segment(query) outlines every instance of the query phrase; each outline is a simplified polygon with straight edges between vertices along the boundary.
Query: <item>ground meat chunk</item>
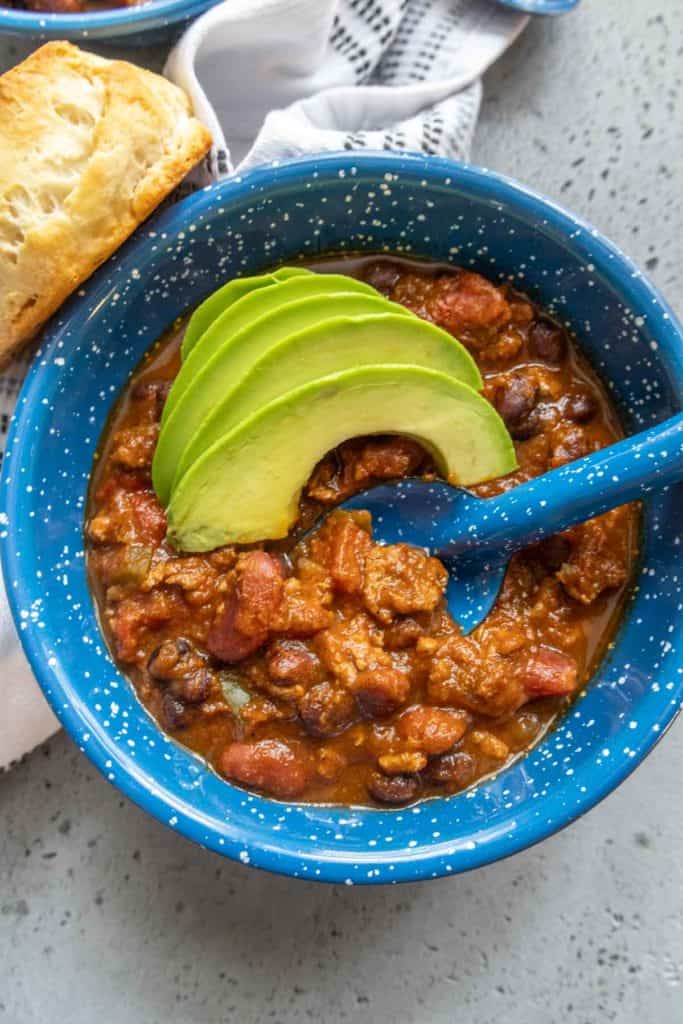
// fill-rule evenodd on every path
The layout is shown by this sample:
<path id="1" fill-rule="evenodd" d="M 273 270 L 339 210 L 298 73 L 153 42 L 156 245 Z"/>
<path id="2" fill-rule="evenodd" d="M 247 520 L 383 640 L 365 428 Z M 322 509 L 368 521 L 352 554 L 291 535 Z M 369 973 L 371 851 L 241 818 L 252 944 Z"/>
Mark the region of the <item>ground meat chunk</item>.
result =
<path id="1" fill-rule="evenodd" d="M 27 9 L 38 12 L 57 13 L 72 14 L 79 13 L 85 10 L 85 0 L 29 0 L 26 4 Z"/>
<path id="2" fill-rule="evenodd" d="M 480 275 L 467 271 L 462 271 L 455 275 L 445 275 L 438 279 L 440 288 L 432 308 L 435 321 L 456 335 L 460 332 L 499 325 L 510 319 L 510 308 L 500 289 Z"/>
<path id="3" fill-rule="evenodd" d="M 454 632 L 439 648 L 431 660 L 427 688 L 428 699 L 435 704 L 463 708 L 481 715 L 496 717 L 514 712 L 529 698 L 515 672 L 514 657 L 500 656 L 495 650 L 489 650 L 478 643 L 476 633 L 466 638 Z"/>
<path id="4" fill-rule="evenodd" d="M 430 465 L 423 448 L 415 442 L 403 437 L 388 436 L 354 440 L 344 443 L 333 453 L 322 460 L 315 469 L 307 486 L 307 494 L 315 500 L 326 504 L 338 502 L 364 488 L 376 480 L 397 478 L 419 472 Z"/>
<path id="5" fill-rule="evenodd" d="M 307 776 L 306 763 L 301 750 L 279 740 L 266 739 L 255 742 L 234 742 L 225 748 L 219 759 L 219 769 L 225 776 L 245 785 L 260 789 L 278 798 L 288 799 L 298 796 L 306 786 Z"/>
<path id="6" fill-rule="evenodd" d="M 239 662 L 265 643 L 276 612 L 282 599 L 284 571 L 280 560 L 262 551 L 251 551 L 239 557 L 236 569 L 236 585 L 217 613 L 207 638 L 207 648 L 213 656 L 227 663 Z"/>
<path id="7" fill-rule="evenodd" d="M 166 514 L 153 493 L 149 491 L 123 491 L 119 490 L 110 502 L 106 512 L 102 512 L 92 518 L 88 526 L 88 534 L 90 539 L 98 543 L 117 543 L 121 544 L 144 543 L 155 547 L 160 544 L 166 534 Z"/>
<path id="8" fill-rule="evenodd" d="M 270 646 L 267 656 L 267 668 L 270 679 L 278 685 L 308 687 L 321 682 L 323 674 L 322 666 L 316 654 L 303 643 L 295 640 L 277 640 Z"/>
<path id="9" fill-rule="evenodd" d="M 522 681 L 525 690 L 530 697 L 556 696 L 567 695 L 574 692 L 577 684 L 578 669 L 575 659 L 570 656 L 546 646 L 541 645 L 529 658 L 523 672 Z"/>
<path id="10" fill-rule="evenodd" d="M 181 599 L 174 594 L 154 591 L 149 594 L 136 595 L 126 598 L 115 605 L 110 614 L 110 623 L 116 656 L 126 664 L 144 660 L 150 647 L 149 639 L 159 627 L 181 615 L 183 607 Z"/>
<path id="11" fill-rule="evenodd" d="M 142 422 L 156 423 L 160 420 L 165 403 L 173 381 L 163 379 L 142 381 L 134 387 L 131 396 L 136 405 L 137 418 Z"/>
<path id="12" fill-rule="evenodd" d="M 427 756 L 421 752 L 403 752 L 399 753 L 390 753 L 378 756 L 378 763 L 382 771 L 387 775 L 408 774 L 414 774 L 424 769 L 427 764 Z"/>
<path id="13" fill-rule="evenodd" d="M 359 593 L 362 588 L 364 577 L 365 559 L 372 546 L 372 541 L 366 529 L 361 528 L 353 514 L 339 513 L 329 517 L 312 544 L 312 556 L 320 559 L 329 571 L 335 589 L 343 593 L 352 594 Z M 366 514 L 365 521 L 369 519 Z"/>
<path id="14" fill-rule="evenodd" d="M 363 482 L 373 479 L 380 480 L 398 478 L 415 473 L 426 460 L 425 450 L 416 442 L 406 437 L 391 437 L 379 439 L 372 439 L 363 445 L 359 456 L 354 463 L 353 476 L 356 481 Z"/>
<path id="15" fill-rule="evenodd" d="M 404 704 L 408 698 L 411 687 L 410 678 L 405 673 L 391 667 L 380 667 L 359 673 L 351 685 L 352 690 L 364 714 L 369 717 L 383 717 L 391 714 Z"/>
<path id="16" fill-rule="evenodd" d="M 557 573 L 557 577 L 571 597 L 585 605 L 591 604 L 603 591 L 622 585 L 628 577 L 629 557 L 628 534 L 623 528 L 628 514 L 626 507 L 612 511 L 571 528 L 563 535 L 569 538 L 572 553 Z"/>
<path id="17" fill-rule="evenodd" d="M 473 730 L 470 734 L 469 738 L 471 743 L 476 747 L 487 757 L 497 761 L 505 761 L 509 755 L 509 748 L 506 743 L 492 733 L 486 730 Z"/>
<path id="18" fill-rule="evenodd" d="M 428 556 L 424 551 L 406 544 L 396 544 L 387 546 L 375 545 L 366 558 L 366 569 L 363 593 L 365 605 L 381 623 L 390 623 L 396 614 L 407 614 L 423 611 L 432 611 L 440 601 L 445 590 L 448 574 L 442 563 Z"/>
<path id="19" fill-rule="evenodd" d="M 208 559 L 200 556 L 179 556 L 156 562 L 151 568 L 141 585 L 142 591 L 148 591 L 160 586 L 175 586 L 182 590 L 186 601 L 192 607 L 206 606 L 215 601 L 218 574 Z"/>
<path id="20" fill-rule="evenodd" d="M 552 432 L 551 442 L 552 446 L 551 467 L 555 468 L 589 454 L 593 447 L 588 438 L 585 431 L 581 426 L 570 423 L 560 423 Z"/>
<path id="21" fill-rule="evenodd" d="M 500 289 L 475 272 L 460 270 L 454 273 L 440 275 L 434 279 L 415 274 L 405 274 L 393 290 L 391 297 L 411 309 L 419 315 L 443 327 L 456 335 L 464 334 L 501 325 L 510 319 L 510 307 Z"/>
<path id="22" fill-rule="evenodd" d="M 356 705 L 352 694 L 342 686 L 327 682 L 322 682 L 309 689 L 299 702 L 298 710 L 308 732 L 315 736 L 324 737 L 333 736 L 344 730 L 356 717 Z"/>
<path id="23" fill-rule="evenodd" d="M 281 603 L 273 616 L 271 627 L 273 632 L 285 634 L 290 637 L 308 637 L 313 636 L 331 624 L 334 617 L 326 604 L 329 600 L 326 583 L 291 577 L 285 581 Z"/>
<path id="24" fill-rule="evenodd" d="M 418 706 L 403 713 L 398 720 L 397 727 L 399 735 L 411 748 L 420 750 L 429 755 L 442 754 L 449 750 L 463 738 L 469 723 L 469 716 L 466 711 L 426 706 Z"/>
<path id="25" fill-rule="evenodd" d="M 391 657 L 383 649 L 379 632 L 367 615 L 361 612 L 348 618 L 339 619 L 315 637 L 313 643 L 324 666 L 345 685 L 352 686 L 359 673 L 384 667 L 391 667 Z"/>
<path id="26" fill-rule="evenodd" d="M 112 462 L 128 469 L 136 470 L 147 469 L 151 464 L 158 437 L 158 427 L 155 423 L 147 426 L 140 426 L 124 429 L 114 434 L 111 458 Z"/>
<path id="27" fill-rule="evenodd" d="M 295 713 L 291 707 L 284 707 L 264 697 L 259 696 L 253 698 L 239 710 L 239 716 L 243 726 L 245 736 L 250 737 L 258 730 L 260 726 L 281 720 L 287 720 L 293 718 Z"/>
<path id="28" fill-rule="evenodd" d="M 396 620 L 387 627 L 384 634 L 384 649 L 396 651 L 408 649 L 416 644 L 419 639 L 425 632 L 425 628 L 413 618 L 407 617 Z"/>
<path id="29" fill-rule="evenodd" d="M 407 803 L 415 799 L 418 794 L 420 785 L 418 776 L 414 775 L 401 774 L 389 776 L 378 771 L 371 774 L 368 784 L 368 789 L 371 796 L 379 802 L 388 804 L 399 805 Z"/>

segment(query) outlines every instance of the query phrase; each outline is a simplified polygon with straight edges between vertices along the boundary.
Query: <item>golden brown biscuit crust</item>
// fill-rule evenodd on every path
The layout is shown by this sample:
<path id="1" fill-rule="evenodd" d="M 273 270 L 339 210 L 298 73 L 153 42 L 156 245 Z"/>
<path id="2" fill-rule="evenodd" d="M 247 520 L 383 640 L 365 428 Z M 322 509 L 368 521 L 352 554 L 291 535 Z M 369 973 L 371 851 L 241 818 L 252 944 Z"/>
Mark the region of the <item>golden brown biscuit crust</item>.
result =
<path id="1" fill-rule="evenodd" d="M 206 153 L 212 141 L 207 130 L 193 115 L 186 95 L 168 80 L 123 61 L 113 61 L 90 54 L 67 42 L 48 43 L 0 78 L 0 366 L 36 331 L 78 285 L 108 258 Z"/>

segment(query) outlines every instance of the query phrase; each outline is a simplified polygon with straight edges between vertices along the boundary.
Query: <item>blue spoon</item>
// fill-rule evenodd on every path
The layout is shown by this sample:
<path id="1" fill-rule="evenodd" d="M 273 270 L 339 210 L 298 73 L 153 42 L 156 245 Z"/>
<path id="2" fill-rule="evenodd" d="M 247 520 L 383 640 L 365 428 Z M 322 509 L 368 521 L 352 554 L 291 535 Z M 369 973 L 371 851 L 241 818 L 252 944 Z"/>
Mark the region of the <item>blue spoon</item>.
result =
<path id="1" fill-rule="evenodd" d="M 426 549 L 444 561 L 450 574 L 446 595 L 450 613 L 467 635 L 485 619 L 498 595 L 510 556 L 524 547 L 602 513 L 683 480 L 683 412 L 657 426 L 531 480 L 495 497 L 480 498 L 467 491 L 441 482 L 430 482 L 414 478 L 377 486 L 353 496 L 341 505 L 341 509 L 366 509 L 372 513 L 374 539 L 384 543 L 406 542 Z"/>
<path id="2" fill-rule="evenodd" d="M 499 3 L 505 6 L 531 14 L 544 15 L 556 15 L 565 13 L 577 6 L 580 0 L 498 0 Z"/>

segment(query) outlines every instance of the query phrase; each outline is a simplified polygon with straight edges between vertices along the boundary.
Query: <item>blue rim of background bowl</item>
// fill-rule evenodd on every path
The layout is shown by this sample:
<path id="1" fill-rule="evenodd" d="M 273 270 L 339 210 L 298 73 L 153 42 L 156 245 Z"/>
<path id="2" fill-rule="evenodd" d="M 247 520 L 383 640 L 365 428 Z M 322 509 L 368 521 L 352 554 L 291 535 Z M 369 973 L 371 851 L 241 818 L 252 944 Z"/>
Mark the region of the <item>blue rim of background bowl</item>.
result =
<path id="1" fill-rule="evenodd" d="M 30 36 L 50 37 L 79 35 L 83 37 L 91 36 L 93 40 L 107 36 L 132 33 L 136 29 L 143 31 L 168 25 L 194 17 L 220 2 L 222 0 L 150 0 L 135 7 L 113 8 L 81 14 L 70 14 L 50 13 L 2 8 L 0 0 L 0 32 L 9 31 Z"/>
<path id="2" fill-rule="evenodd" d="M 203 189 L 147 223 L 144 236 L 130 240 L 117 258 L 115 272 L 121 274 L 141 266 L 139 252 L 148 246 L 147 230 L 173 234 L 213 207 L 246 197 L 256 188 L 304 179 L 323 169 L 334 174 L 357 166 L 381 175 L 390 170 L 449 177 L 460 188 L 470 185 L 482 200 L 507 203 L 539 222 L 545 221 L 570 238 L 579 230 L 594 265 L 617 284 L 623 298 L 634 311 L 646 309 L 656 334 L 661 356 L 678 380 L 683 380 L 683 330 L 671 308 L 635 264 L 592 226 L 565 211 L 553 201 L 507 177 L 491 171 L 435 157 L 380 152 L 323 154 L 260 168 Z M 1 546 L 4 577 L 17 583 L 7 588 L 10 606 L 26 656 L 54 711 L 71 737 L 106 778 L 112 761 L 119 770 L 114 786 L 168 827 L 170 814 L 177 815 L 176 831 L 219 854 L 237 860 L 239 848 L 249 841 L 243 835 L 230 844 L 209 817 L 186 808 L 180 799 L 158 787 L 146 788 L 146 776 L 119 746 L 107 745 L 108 736 L 88 722 L 92 737 L 85 748 L 79 742 L 83 724 L 78 711 L 82 701 L 77 691 L 48 670 L 40 631 L 29 622 L 20 630 L 20 611 L 30 596 L 23 579 L 24 569 L 13 541 L 13 519 L 10 515 L 6 541 Z M 683 679 L 655 723 L 660 727 L 629 756 L 614 757 L 595 782 L 575 799 L 570 811 L 560 796 L 546 796 L 550 813 L 511 833 L 501 833 L 473 849 L 459 849 L 457 872 L 450 867 L 449 843 L 434 843 L 428 850 L 383 856 L 379 850 L 352 857 L 369 869 L 395 865 L 390 877 L 357 876 L 357 884 L 408 882 L 470 870 L 512 855 L 535 844 L 566 827 L 608 795 L 641 763 L 679 713 L 683 696 Z M 72 297 L 60 318 L 60 328 L 48 331 L 41 347 L 42 359 L 35 359 L 25 380 L 7 440 L 9 456 L 3 469 L 2 483 L 6 508 L 16 507 L 20 475 L 5 471 L 22 454 L 21 438 L 29 436 L 23 425 L 33 402 L 39 402 L 45 362 L 55 350 L 60 336 L 68 327 L 69 318 L 88 310 L 88 296 Z M 347 881 L 349 857 L 341 851 L 328 855 L 288 848 L 284 831 L 281 845 L 274 842 L 250 846 L 249 865 L 287 875 L 299 875 L 302 863 L 317 868 L 317 874 L 305 874 L 311 880 L 339 883 Z M 88 283 L 89 294 L 105 286 L 112 271 L 105 264 Z"/>
<path id="3" fill-rule="evenodd" d="M 568 13 L 578 6 L 581 0 L 498 0 L 498 2 L 509 8 L 534 15 L 556 15 Z"/>

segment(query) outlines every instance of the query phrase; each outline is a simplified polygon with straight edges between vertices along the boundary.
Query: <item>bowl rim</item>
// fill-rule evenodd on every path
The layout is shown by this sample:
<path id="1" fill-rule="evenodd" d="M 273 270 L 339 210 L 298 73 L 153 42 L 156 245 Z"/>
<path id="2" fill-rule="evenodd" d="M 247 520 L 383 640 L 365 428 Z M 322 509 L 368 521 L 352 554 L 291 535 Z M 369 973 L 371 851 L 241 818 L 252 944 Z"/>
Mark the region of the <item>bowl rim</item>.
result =
<path id="1" fill-rule="evenodd" d="M 16 34 L 55 37 L 61 35 L 79 33 L 87 38 L 89 32 L 93 31 L 93 39 L 102 38 L 102 30 L 113 29 L 112 35 L 117 35 L 117 30 L 156 27 L 191 18 L 222 1 L 220 0 L 148 0 L 133 7 L 108 8 L 103 10 L 71 14 L 29 11 L 29 10 L 2 8 L 0 0 L 0 31 L 10 31 Z"/>
<path id="2" fill-rule="evenodd" d="M 128 242 L 115 261 L 101 267 L 80 293 L 69 300 L 58 322 L 47 330 L 39 351 L 44 358 L 35 358 L 24 381 L 8 433 L 0 489 L 5 509 L 15 508 L 20 486 L 20 473 L 7 473 L 7 465 L 13 465 L 19 436 L 28 436 L 29 409 L 40 402 L 42 382 L 51 365 L 49 358 L 74 315 L 88 305 L 88 290 L 102 287 L 113 273 L 118 274 L 146 263 L 140 256 L 150 245 L 150 232 L 173 234 L 203 213 L 250 195 L 255 189 L 340 171 L 344 173 L 354 168 L 376 173 L 409 172 L 462 188 L 471 186 L 480 198 L 504 203 L 565 232 L 569 240 L 578 230 L 600 269 L 608 275 L 635 312 L 647 308 L 649 318 L 656 326 L 657 340 L 674 375 L 683 382 L 683 329 L 666 301 L 626 255 L 592 226 L 564 210 L 552 200 L 510 178 L 483 168 L 431 156 L 366 151 L 325 153 L 260 167 L 206 187 L 149 221 L 143 231 Z M 525 828 L 498 835 L 472 849 L 458 851 L 458 869 L 448 866 L 449 855 L 443 843 L 436 842 L 427 849 L 382 855 L 380 848 L 362 857 L 363 867 L 382 868 L 394 864 L 390 877 L 356 876 L 352 884 L 378 884 L 415 881 L 464 872 L 505 858 L 532 846 L 566 827 L 601 801 L 641 763 L 681 711 L 683 680 L 657 719 L 658 731 L 653 730 L 631 755 L 615 758 L 601 772 L 596 781 L 569 806 L 560 802 L 557 813 L 526 823 Z M 80 698 L 67 679 L 66 685 L 49 670 L 40 643 L 41 631 L 21 622 L 20 611 L 26 604 L 25 573 L 14 538 L 12 514 L 5 523 L 6 538 L 0 543 L 1 569 L 14 586 L 7 586 L 9 604 L 25 654 L 43 691 L 69 735 L 107 779 L 113 756 L 96 735 L 83 747 L 79 742 L 83 725 L 79 712 Z M 228 844 L 205 816 L 192 811 L 159 786 L 145 788 L 145 775 L 120 756 L 114 787 L 163 823 L 203 846 L 237 861 L 239 846 L 247 843 Z M 349 857 L 342 852 L 328 854 L 293 849 L 285 830 L 275 842 L 250 844 L 249 865 L 286 875 L 300 877 L 302 863 L 317 869 L 303 876 L 310 880 L 348 884 Z"/>

